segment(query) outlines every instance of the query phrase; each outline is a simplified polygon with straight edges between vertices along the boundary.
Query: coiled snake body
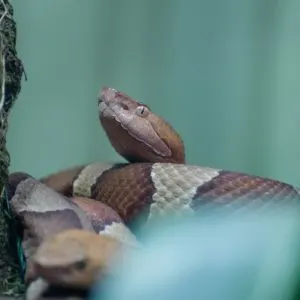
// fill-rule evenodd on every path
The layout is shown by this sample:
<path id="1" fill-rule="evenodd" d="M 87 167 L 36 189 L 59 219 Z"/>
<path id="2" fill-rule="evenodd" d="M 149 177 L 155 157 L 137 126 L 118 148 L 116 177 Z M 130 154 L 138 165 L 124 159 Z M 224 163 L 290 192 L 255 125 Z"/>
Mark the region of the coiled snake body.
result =
<path id="1" fill-rule="evenodd" d="M 261 205 L 278 196 L 283 200 L 287 198 L 291 199 L 295 198 L 299 199 L 299 194 L 296 188 L 283 182 L 240 173 L 205 167 L 186 165 L 183 142 L 173 128 L 161 118 L 153 114 L 148 107 L 135 101 L 126 95 L 115 90 L 106 88 L 102 92 L 98 103 L 100 120 L 115 150 L 131 163 L 106 165 L 100 164 L 92 164 L 50 176 L 42 180 L 45 184 L 66 195 L 81 196 L 92 198 L 108 205 L 118 212 L 122 219 L 127 223 L 134 219 L 143 210 L 145 223 L 153 216 L 175 211 L 186 212 L 193 212 L 204 204 L 213 202 L 223 204 L 241 201 L 242 199 L 253 200 L 258 198 L 265 201 Z"/>
<path id="2" fill-rule="evenodd" d="M 206 167 L 194 166 L 185 164 L 185 154 L 184 145 L 178 133 L 165 121 L 151 111 L 149 107 L 134 100 L 125 94 L 110 88 L 103 88 L 98 100 L 99 116 L 102 125 L 114 149 L 130 163 L 120 164 L 104 164 L 96 163 L 72 168 L 49 176 L 38 181 L 23 173 L 14 173 L 10 175 L 9 183 L 12 206 L 14 211 L 29 227 L 48 218 L 54 220 L 54 215 L 63 211 L 72 210 L 76 206 L 85 211 L 95 223 L 101 219 L 103 223 L 93 226 L 83 225 L 83 217 L 72 225 L 62 228 L 86 228 L 90 231 L 94 229 L 100 233 L 105 231 L 123 241 L 125 236 L 131 234 L 125 225 L 131 226 L 138 218 L 138 224 L 140 228 L 148 224 L 157 216 L 162 216 L 166 214 L 193 214 L 206 204 L 213 203 L 220 205 L 234 204 L 238 207 L 251 203 L 260 207 L 266 205 L 278 197 L 282 201 L 299 201 L 300 197 L 297 188 L 279 181 L 245 174 Z M 48 207 L 41 209 L 42 194 L 52 196 L 44 196 L 53 204 L 47 206 L 44 199 L 43 204 Z M 64 201 L 70 201 L 66 197 L 73 199 L 69 204 L 61 201 L 58 197 L 63 197 Z M 31 182 L 31 188 L 26 185 L 24 181 Z M 38 189 L 44 189 L 43 193 L 37 194 Z M 135 237 L 131 236 L 127 239 L 133 241 Z M 39 235 L 44 237 L 47 233 L 43 232 Z M 39 213 L 44 215 L 39 220 Z M 38 244 L 42 241 L 40 237 Z"/>

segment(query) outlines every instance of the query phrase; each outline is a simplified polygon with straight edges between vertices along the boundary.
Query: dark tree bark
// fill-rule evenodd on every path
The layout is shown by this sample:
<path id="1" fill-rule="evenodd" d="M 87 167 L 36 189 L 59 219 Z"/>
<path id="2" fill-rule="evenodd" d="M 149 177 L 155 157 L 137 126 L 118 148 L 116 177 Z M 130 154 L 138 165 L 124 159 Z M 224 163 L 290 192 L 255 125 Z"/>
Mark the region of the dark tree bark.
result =
<path id="1" fill-rule="evenodd" d="M 4 295 L 17 296 L 23 294 L 23 285 L 21 279 L 19 264 L 11 249 L 11 238 L 13 225 L 10 223 L 13 219 L 9 213 L 9 209 L 5 191 L 5 185 L 7 180 L 10 161 L 10 157 L 6 147 L 6 136 L 8 124 L 8 119 L 9 113 L 15 102 L 21 89 L 21 80 L 24 73 L 23 65 L 21 61 L 17 56 L 16 45 L 16 24 L 13 17 L 13 9 L 9 0 L 0 0 L 0 186 L 1 196 L 0 225 L 0 295 Z"/>

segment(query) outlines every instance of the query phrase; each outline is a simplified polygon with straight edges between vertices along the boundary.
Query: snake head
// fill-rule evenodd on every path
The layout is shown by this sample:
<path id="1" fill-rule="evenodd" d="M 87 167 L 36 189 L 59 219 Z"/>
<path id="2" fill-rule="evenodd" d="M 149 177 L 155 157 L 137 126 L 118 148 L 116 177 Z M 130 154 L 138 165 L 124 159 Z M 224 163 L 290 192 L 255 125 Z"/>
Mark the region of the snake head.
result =
<path id="1" fill-rule="evenodd" d="M 89 288 L 93 283 L 98 274 L 107 274 L 111 259 L 122 245 L 116 240 L 107 236 L 102 236 L 88 231 L 77 229 L 68 229 L 47 238 L 39 247 L 33 257 L 33 265 L 36 277 L 40 277 L 52 284 L 66 287 Z"/>
<path id="2" fill-rule="evenodd" d="M 136 101 L 127 95 L 119 91 L 112 88 L 104 87 L 101 92 L 98 98 L 99 119 L 114 149 L 122 156 L 130 162 L 162 162 L 185 163 L 185 152 L 184 145 L 178 133 L 163 119 L 152 112 L 150 108 L 146 105 Z"/>

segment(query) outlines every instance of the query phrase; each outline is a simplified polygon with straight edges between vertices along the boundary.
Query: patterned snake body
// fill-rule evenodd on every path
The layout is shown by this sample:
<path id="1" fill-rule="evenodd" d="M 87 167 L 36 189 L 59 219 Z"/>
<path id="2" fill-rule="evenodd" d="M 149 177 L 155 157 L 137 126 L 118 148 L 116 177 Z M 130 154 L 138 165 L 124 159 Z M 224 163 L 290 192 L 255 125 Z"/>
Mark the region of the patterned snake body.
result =
<path id="1" fill-rule="evenodd" d="M 244 207 L 248 204 L 260 206 L 269 204 L 271 200 L 289 201 L 300 200 L 300 196 L 297 189 L 290 185 L 279 181 L 246 174 L 190 165 L 169 163 L 148 163 L 120 164 L 108 166 L 95 163 L 83 167 L 69 178 L 73 196 L 82 196 L 94 199 L 115 209 L 127 225 L 135 224 L 135 220 L 139 218 L 139 226 L 145 225 L 157 217 L 176 214 L 193 214 L 204 206 L 212 204 Z M 52 176 L 43 180 L 46 185 L 53 180 Z"/>
<path id="2" fill-rule="evenodd" d="M 258 206 L 275 198 L 295 200 L 300 198 L 297 188 L 279 181 L 246 174 L 205 167 L 186 165 L 185 160 L 185 147 L 180 135 L 163 119 L 152 112 L 149 107 L 114 89 L 108 88 L 103 88 L 98 100 L 99 119 L 112 145 L 116 151 L 130 162 L 122 164 L 106 164 L 96 163 L 78 167 L 54 174 L 43 179 L 41 181 L 63 195 L 89 197 L 110 206 L 119 214 L 126 224 L 130 224 L 138 217 L 140 221 L 139 226 L 145 225 L 155 216 L 160 216 L 166 213 L 193 213 L 204 205 L 213 203 L 218 204 L 245 205 L 245 198 L 253 205 L 256 198 Z"/>
<path id="3" fill-rule="evenodd" d="M 277 201 L 295 201 L 300 203 L 300 196 L 297 188 L 279 181 L 241 173 L 185 164 L 185 152 L 184 145 L 178 133 L 163 119 L 151 112 L 149 107 L 134 100 L 125 94 L 110 88 L 104 88 L 98 100 L 99 116 L 102 125 L 114 149 L 130 163 L 94 163 L 65 170 L 38 180 L 25 173 L 14 173 L 10 175 L 8 186 L 13 211 L 27 233 L 22 235 L 24 252 L 28 262 L 47 237 L 54 236 L 62 231 L 70 229 L 81 229 L 100 234 L 94 236 L 108 235 L 126 244 L 139 245 L 135 237 L 127 227 L 138 224 L 139 229 L 149 225 L 158 218 L 167 215 L 187 215 L 194 214 L 212 203 L 222 207 L 229 206 L 238 209 L 249 205 L 261 208 Z M 65 253 L 65 244 L 61 239 L 57 239 L 55 252 L 53 247 L 42 247 L 39 253 L 39 261 L 35 260 L 43 274 L 43 278 L 50 280 L 57 269 L 57 265 L 51 269 L 51 264 L 45 264 L 41 257 L 54 258 Z M 91 248 L 96 247 L 93 238 L 89 239 L 77 232 L 77 239 L 89 244 Z M 63 267 L 69 269 L 67 282 L 72 286 L 72 272 L 74 265 L 70 263 Z M 32 271 L 27 277 L 33 279 L 42 275 Z M 87 267 L 86 272 L 92 269 Z"/>

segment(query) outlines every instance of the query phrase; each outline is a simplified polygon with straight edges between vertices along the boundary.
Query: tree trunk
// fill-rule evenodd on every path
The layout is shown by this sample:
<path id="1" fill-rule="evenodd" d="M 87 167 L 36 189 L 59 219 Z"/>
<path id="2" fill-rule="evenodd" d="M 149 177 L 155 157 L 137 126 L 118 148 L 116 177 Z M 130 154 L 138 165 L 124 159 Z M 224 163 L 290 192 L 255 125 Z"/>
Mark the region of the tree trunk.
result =
<path id="1" fill-rule="evenodd" d="M 9 209 L 5 191 L 5 185 L 7 180 L 10 157 L 6 147 L 6 137 L 9 113 L 14 104 L 21 89 L 21 81 L 24 70 L 21 60 L 18 59 L 16 49 L 16 25 L 13 16 L 13 9 L 9 0 L 0 0 L 0 193 L 2 190 L 0 216 L 0 295 L 6 295 L 17 296 L 22 294 L 24 289 L 21 279 L 18 261 L 13 257 L 10 244 L 13 217 L 9 213 Z"/>

